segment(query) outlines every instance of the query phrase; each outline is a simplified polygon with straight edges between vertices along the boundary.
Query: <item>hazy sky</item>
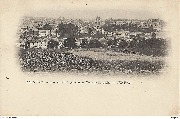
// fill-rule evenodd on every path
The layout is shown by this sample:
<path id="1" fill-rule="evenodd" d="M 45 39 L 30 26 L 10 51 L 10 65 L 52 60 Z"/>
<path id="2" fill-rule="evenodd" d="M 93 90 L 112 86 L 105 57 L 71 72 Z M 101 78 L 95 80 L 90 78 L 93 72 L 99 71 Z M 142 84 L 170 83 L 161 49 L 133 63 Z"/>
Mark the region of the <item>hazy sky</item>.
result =
<path id="1" fill-rule="evenodd" d="M 152 18 L 156 18 L 160 17 L 156 14 L 154 14 L 150 12 L 145 10 L 144 11 L 140 11 L 124 10 L 119 10 L 107 9 L 105 10 L 67 10 L 63 11 L 65 10 L 59 11 L 50 11 L 46 10 L 38 13 L 34 16 L 39 16 L 56 17 L 60 17 L 60 16 L 62 17 L 75 19 L 79 18 L 84 19 L 93 19 L 97 17 L 95 16 L 99 16 L 103 19 L 108 18 L 112 18 L 119 19 L 117 18 L 124 19 L 145 19 Z"/>
<path id="2" fill-rule="evenodd" d="M 71 1 L 65 2 L 67 1 L 57 2 L 52 0 L 52 2 L 44 3 L 38 3 L 38 1 L 36 1 L 33 5 L 33 9 L 30 9 L 31 7 L 27 7 L 28 9 L 26 9 L 28 14 L 32 14 L 34 16 L 41 17 L 45 16 L 46 17 L 62 17 L 76 19 L 76 18 L 87 19 L 93 19 L 97 16 L 99 16 L 104 19 L 105 18 L 110 18 L 131 19 L 141 19 L 156 18 L 160 18 L 159 13 L 158 15 L 159 11 L 162 14 L 163 9 L 161 9 L 165 7 L 162 1 L 161 2 L 152 0 L 151 1 L 141 0 L 110 0 L 104 1 L 106 0 L 101 0 L 95 1 L 97 0 L 88 1 L 84 0 L 83 3 L 81 0 L 81 2 L 77 0 Z"/>

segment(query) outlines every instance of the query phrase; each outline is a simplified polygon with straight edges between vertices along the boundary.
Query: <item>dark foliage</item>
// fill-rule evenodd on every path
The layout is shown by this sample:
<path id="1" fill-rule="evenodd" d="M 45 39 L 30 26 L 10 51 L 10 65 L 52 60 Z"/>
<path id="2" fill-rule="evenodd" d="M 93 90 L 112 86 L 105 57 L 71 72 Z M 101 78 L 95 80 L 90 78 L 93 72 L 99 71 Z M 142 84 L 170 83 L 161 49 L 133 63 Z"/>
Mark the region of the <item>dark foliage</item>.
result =
<path id="1" fill-rule="evenodd" d="M 64 45 L 65 47 L 69 48 L 73 49 L 71 48 L 76 48 L 77 47 L 75 38 L 68 38 L 64 40 Z"/>
<path id="2" fill-rule="evenodd" d="M 81 48 L 88 48 L 89 47 L 89 43 L 88 43 L 87 39 L 83 39 L 80 45 Z"/>
<path id="3" fill-rule="evenodd" d="M 70 24 L 66 24 L 60 23 L 62 24 L 59 24 L 57 28 L 58 30 L 57 31 L 61 37 L 72 37 L 77 35 L 78 31 L 78 27 L 76 25 L 69 23 Z"/>
<path id="4" fill-rule="evenodd" d="M 136 38 L 134 39 L 130 42 L 128 42 L 122 39 L 109 40 L 107 44 L 111 48 L 115 51 L 122 51 L 126 53 L 126 52 L 129 53 L 141 54 L 150 56 L 150 55 L 157 56 L 165 56 L 167 54 L 167 50 L 168 44 L 166 40 L 165 39 L 157 38 L 145 39 L 147 40 L 139 38 Z"/>
<path id="5" fill-rule="evenodd" d="M 91 48 L 102 48 L 103 46 L 98 40 L 94 39 L 92 40 L 90 40 L 89 45 L 88 47 Z"/>
<path id="6" fill-rule="evenodd" d="M 59 43 L 59 42 L 52 40 L 48 41 L 48 43 L 47 48 L 50 49 L 54 49 L 58 47 Z"/>
<path id="7" fill-rule="evenodd" d="M 121 72 L 130 74 L 135 73 L 139 74 L 154 73 L 158 73 L 160 69 L 164 68 L 164 63 L 161 61 L 142 61 L 136 60 L 132 61 L 120 60 L 113 61 L 95 60 L 91 58 L 87 57 L 83 57 L 71 54 L 72 53 L 66 53 L 60 52 L 53 50 L 32 49 L 31 49 L 27 50 L 21 50 L 20 54 L 20 58 L 22 69 L 25 71 L 35 72 L 38 71 L 60 71 L 65 72 L 70 71 L 74 71 L 81 72 L 79 71 L 98 72 L 104 73 L 113 72 Z"/>

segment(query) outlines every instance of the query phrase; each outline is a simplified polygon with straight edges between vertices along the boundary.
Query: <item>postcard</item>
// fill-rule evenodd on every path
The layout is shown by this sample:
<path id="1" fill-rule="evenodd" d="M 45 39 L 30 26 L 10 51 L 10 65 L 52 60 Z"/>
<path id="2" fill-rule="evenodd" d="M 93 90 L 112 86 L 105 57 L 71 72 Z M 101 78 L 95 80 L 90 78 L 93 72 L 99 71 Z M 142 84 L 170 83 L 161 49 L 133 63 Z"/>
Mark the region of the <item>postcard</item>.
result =
<path id="1" fill-rule="evenodd" d="M 170 116 L 179 114 L 179 40 L 179 0 L 79 0 L 71 0 L 67 1 L 63 0 L 25 0 L 27 1 L 19 0 L 10 1 L 0 0 L 0 57 L 0 116 L 7 116 L 9 115 L 14 116 L 149 116 Z"/>

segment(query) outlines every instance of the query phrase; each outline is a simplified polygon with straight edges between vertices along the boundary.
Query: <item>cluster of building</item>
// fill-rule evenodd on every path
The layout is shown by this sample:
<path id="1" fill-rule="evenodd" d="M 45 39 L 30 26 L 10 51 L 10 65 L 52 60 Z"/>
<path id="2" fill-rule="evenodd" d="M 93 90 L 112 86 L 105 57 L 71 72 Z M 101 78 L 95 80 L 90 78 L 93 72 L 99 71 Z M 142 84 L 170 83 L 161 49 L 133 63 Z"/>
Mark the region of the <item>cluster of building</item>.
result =
<path id="1" fill-rule="evenodd" d="M 137 19 L 109 19 L 103 20 L 99 17 L 95 17 L 97 18 L 93 20 L 89 20 L 75 19 L 76 20 L 70 19 L 60 18 L 56 19 L 50 18 L 38 18 L 26 17 L 28 18 L 24 18 L 21 27 L 19 34 L 20 35 L 20 39 L 19 46 L 21 47 L 25 47 L 27 42 L 29 48 L 36 47 L 47 48 L 49 40 L 53 40 L 59 42 L 59 46 L 57 47 L 63 47 L 63 41 L 69 37 L 68 34 L 62 37 L 58 30 L 58 25 L 61 24 L 72 24 L 78 27 L 77 34 L 76 36 L 72 36 L 76 39 L 76 44 L 79 45 L 82 43 L 83 39 L 89 39 L 87 40 L 96 39 L 101 41 L 106 40 L 122 39 L 127 41 L 131 41 L 136 37 L 140 37 L 146 39 L 152 38 L 153 34 L 158 34 L 162 29 L 164 25 L 164 23 L 162 20 L 158 19 L 139 20 Z M 130 26 L 130 25 L 140 29 L 148 29 L 152 28 L 153 32 L 148 32 L 140 31 L 136 30 L 132 31 L 129 29 L 124 28 L 124 26 Z M 108 30 L 108 27 L 112 27 L 116 26 L 120 29 L 113 28 L 115 29 L 113 30 Z"/>

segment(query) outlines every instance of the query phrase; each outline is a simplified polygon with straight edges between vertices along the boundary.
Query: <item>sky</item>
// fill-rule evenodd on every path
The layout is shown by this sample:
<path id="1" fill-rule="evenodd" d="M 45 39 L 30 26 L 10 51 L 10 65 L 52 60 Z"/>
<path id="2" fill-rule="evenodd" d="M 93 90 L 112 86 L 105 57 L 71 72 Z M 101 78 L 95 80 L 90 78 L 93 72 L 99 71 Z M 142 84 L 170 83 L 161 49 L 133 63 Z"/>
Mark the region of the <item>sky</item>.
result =
<path id="1" fill-rule="evenodd" d="M 98 16 L 99 16 L 103 19 L 109 18 L 120 19 L 144 19 L 155 18 L 159 18 L 159 16 L 150 12 L 145 10 L 143 11 L 138 11 L 126 10 L 128 9 L 124 10 L 119 9 L 119 10 L 110 9 L 107 9 L 103 10 L 73 10 L 51 11 L 46 10 L 35 15 L 36 16 L 54 17 L 64 17 L 70 19 L 94 19 Z"/>
<path id="2" fill-rule="evenodd" d="M 57 2 L 52 0 L 52 2 L 39 3 L 38 1 L 34 2 L 33 6 L 28 6 L 28 2 L 27 5 L 26 9 L 27 11 L 27 15 L 32 16 L 30 15 L 37 17 L 63 17 L 71 19 L 93 19 L 97 16 L 99 16 L 103 19 L 107 18 L 122 19 L 144 19 L 154 18 L 158 18 L 162 17 L 158 14 L 160 13 L 162 14 L 164 6 L 163 2 L 158 0 L 157 1 L 151 0 L 152 1 L 144 0 L 106 0 L 108 1 L 102 0 L 86 0 L 82 1 L 76 0 L 66 2 L 66 1 Z"/>

